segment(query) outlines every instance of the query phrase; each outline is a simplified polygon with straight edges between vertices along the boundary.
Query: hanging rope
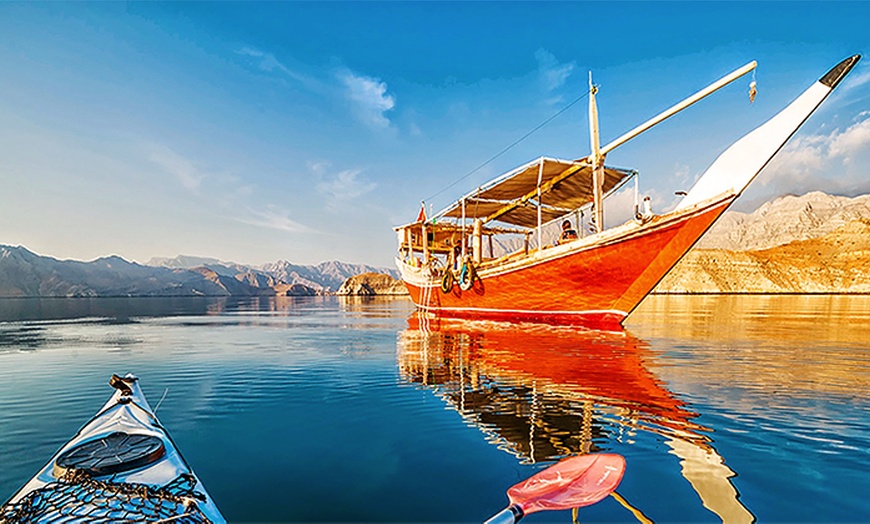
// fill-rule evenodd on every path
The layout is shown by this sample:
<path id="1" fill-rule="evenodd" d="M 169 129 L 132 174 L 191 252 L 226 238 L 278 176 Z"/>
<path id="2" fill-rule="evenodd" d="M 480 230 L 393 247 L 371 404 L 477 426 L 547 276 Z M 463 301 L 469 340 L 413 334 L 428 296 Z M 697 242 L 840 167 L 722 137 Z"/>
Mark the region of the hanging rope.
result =
<path id="1" fill-rule="evenodd" d="M 425 200 L 429 201 L 452 188 L 478 171 L 511 149 L 539 130 L 587 96 L 590 93 L 587 91 L 548 118 L 518 139 L 478 166 L 439 191 L 428 197 Z"/>

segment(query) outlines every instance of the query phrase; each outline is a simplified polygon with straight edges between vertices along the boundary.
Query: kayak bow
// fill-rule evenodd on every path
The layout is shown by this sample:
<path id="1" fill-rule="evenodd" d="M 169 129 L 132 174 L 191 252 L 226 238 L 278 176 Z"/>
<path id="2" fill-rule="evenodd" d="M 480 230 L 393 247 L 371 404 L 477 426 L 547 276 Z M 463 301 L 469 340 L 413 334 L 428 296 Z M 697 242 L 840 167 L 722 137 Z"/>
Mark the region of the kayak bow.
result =
<path id="1" fill-rule="evenodd" d="M 128 373 L 124 378 L 113 375 L 109 383 L 116 389 L 112 397 L 94 417 L 84 425 L 72 439 L 62 447 L 40 471 L 0 509 L 0 522 L 64 522 L 85 520 L 103 522 L 136 521 L 185 523 L 208 522 L 222 523 L 226 521 L 151 409 L 139 387 L 137 377 Z"/>

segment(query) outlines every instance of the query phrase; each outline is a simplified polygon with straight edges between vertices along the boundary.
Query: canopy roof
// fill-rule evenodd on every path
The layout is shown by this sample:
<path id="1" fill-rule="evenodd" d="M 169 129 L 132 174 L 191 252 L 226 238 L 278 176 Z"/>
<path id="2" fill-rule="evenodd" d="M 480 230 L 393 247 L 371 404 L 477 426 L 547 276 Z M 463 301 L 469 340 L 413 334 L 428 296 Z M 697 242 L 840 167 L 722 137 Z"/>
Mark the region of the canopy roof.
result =
<path id="1" fill-rule="evenodd" d="M 436 219 L 446 217 L 459 219 L 463 217 L 462 203 L 465 202 L 465 218 L 480 219 L 485 223 L 493 220 L 521 227 L 534 227 L 538 226 L 537 209 L 537 191 L 539 183 L 541 187 L 542 221 L 546 222 L 560 217 L 593 201 L 592 166 L 584 159 L 579 161 L 563 160 L 542 157 L 517 168 L 470 193 L 436 215 Z M 618 188 L 635 171 L 605 166 L 603 191 L 606 195 Z"/>

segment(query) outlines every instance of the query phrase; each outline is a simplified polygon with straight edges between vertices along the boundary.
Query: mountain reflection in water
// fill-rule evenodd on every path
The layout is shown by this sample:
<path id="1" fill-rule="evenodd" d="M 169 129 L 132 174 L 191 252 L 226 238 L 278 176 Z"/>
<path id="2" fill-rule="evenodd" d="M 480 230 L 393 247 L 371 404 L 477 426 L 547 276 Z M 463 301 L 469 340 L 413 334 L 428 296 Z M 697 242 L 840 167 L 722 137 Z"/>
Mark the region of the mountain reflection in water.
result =
<path id="1" fill-rule="evenodd" d="M 655 355 L 648 344 L 627 332 L 607 332 L 531 324 L 456 321 L 429 317 L 417 312 L 408 319 L 409 328 L 399 334 L 397 358 L 402 379 L 430 388 L 471 425 L 485 433 L 489 441 L 526 463 L 558 460 L 567 456 L 609 450 L 611 441 L 630 444 L 638 431 L 658 434 L 680 460 L 682 474 L 701 498 L 703 505 L 727 522 L 753 522 L 755 517 L 739 502 L 739 495 L 729 479 L 735 475 L 711 445 L 710 430 L 693 421 L 698 416 L 655 375 Z"/>

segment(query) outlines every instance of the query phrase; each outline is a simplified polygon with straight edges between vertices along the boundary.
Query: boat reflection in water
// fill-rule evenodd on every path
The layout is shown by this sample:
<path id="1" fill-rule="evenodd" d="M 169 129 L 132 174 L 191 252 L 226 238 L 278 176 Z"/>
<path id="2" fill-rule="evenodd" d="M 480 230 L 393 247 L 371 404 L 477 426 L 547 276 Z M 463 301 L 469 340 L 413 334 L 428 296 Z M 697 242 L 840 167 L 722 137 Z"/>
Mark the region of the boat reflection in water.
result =
<path id="1" fill-rule="evenodd" d="M 554 461 L 564 457 L 612 449 L 608 442 L 631 443 L 639 431 L 658 434 L 680 461 L 682 475 L 699 495 L 705 507 L 727 522 L 753 522 L 753 514 L 739 502 L 739 494 L 729 479 L 735 475 L 711 445 L 708 429 L 693 421 L 698 416 L 654 375 L 654 353 L 645 342 L 624 331 L 606 332 L 544 325 L 462 321 L 434 318 L 418 312 L 408 318 L 409 328 L 399 335 L 397 358 L 402 379 L 429 387 L 470 424 L 484 432 L 489 441 L 526 463 Z"/>

